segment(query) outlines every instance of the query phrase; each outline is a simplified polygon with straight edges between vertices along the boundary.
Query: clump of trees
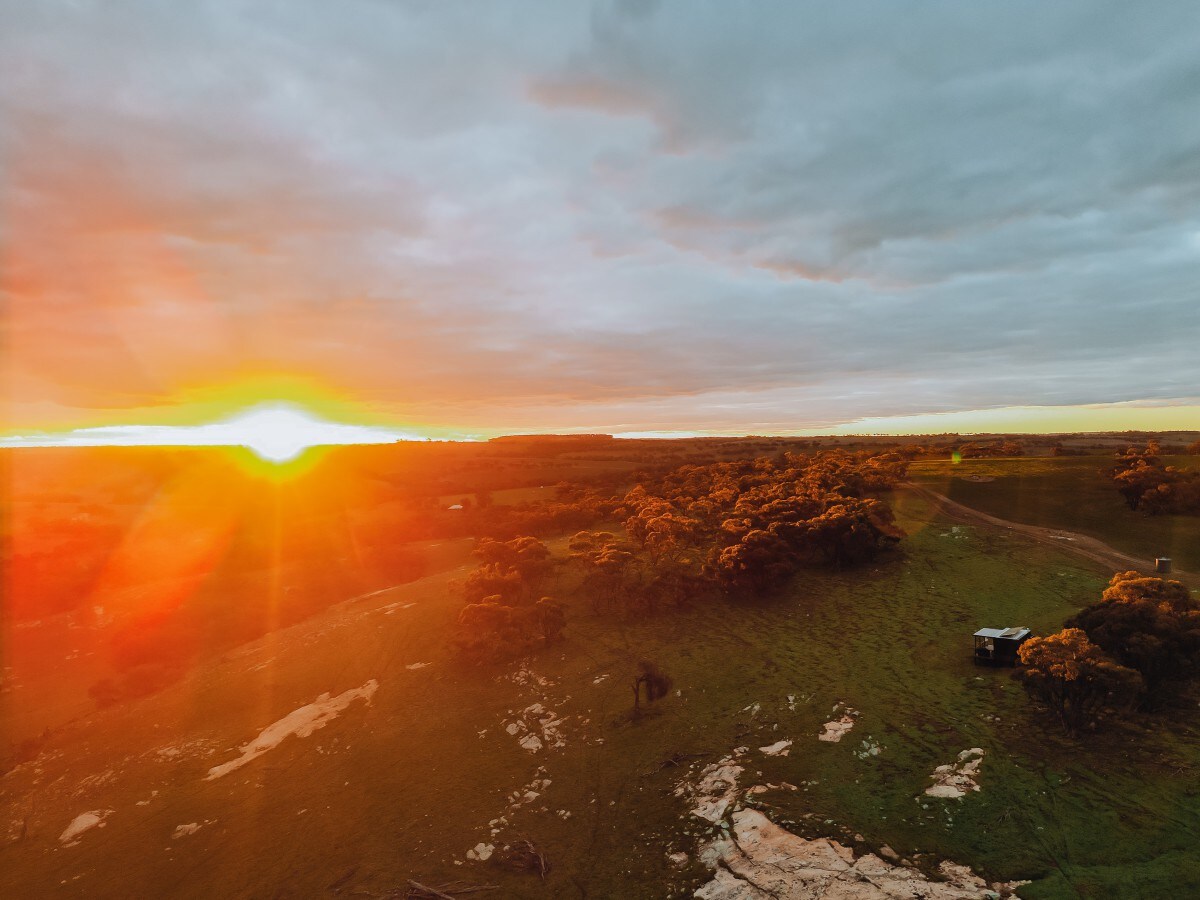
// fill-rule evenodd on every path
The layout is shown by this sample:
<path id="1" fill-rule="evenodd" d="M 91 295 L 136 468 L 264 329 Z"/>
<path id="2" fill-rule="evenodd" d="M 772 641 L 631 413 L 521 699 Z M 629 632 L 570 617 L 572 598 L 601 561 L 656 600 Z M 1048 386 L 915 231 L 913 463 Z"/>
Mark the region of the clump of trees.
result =
<path id="1" fill-rule="evenodd" d="M 761 596 L 777 589 L 807 565 L 826 565 L 840 569 L 866 562 L 899 541 L 904 533 L 895 526 L 891 508 L 876 495 L 894 487 L 904 476 L 907 462 L 895 454 L 872 455 L 832 451 L 804 458 L 785 453 L 779 461 L 757 460 L 749 468 L 728 464 L 715 465 L 710 473 L 687 473 L 679 488 L 686 505 L 684 511 L 697 520 L 709 546 L 703 570 L 704 576 L 729 596 Z"/>
<path id="2" fill-rule="evenodd" d="M 641 483 L 625 494 L 622 503 L 626 540 L 608 532 L 579 531 L 571 541 L 572 563 L 583 572 L 583 585 L 597 611 L 617 609 L 625 614 L 681 605 L 698 595 L 717 591 L 733 597 L 764 595 L 779 588 L 805 566 L 826 565 L 841 568 L 865 562 L 903 537 L 886 502 L 874 496 L 894 487 L 905 476 L 907 461 L 901 454 L 831 451 L 805 456 L 781 452 L 774 457 L 681 466 L 660 475 L 641 474 Z"/>
<path id="3" fill-rule="evenodd" d="M 548 548 L 536 538 L 523 536 L 509 541 L 481 540 L 474 552 L 482 564 L 466 578 L 462 585 L 462 592 L 467 604 L 459 615 L 456 643 L 466 656 L 478 662 L 492 662 L 525 654 L 537 646 L 551 644 L 560 638 L 566 626 L 566 613 L 562 604 L 547 596 L 535 600 L 550 568 Z"/>
<path id="4" fill-rule="evenodd" d="M 964 459 L 975 458 L 997 458 L 1020 457 L 1025 456 L 1025 448 L 1020 442 L 1012 440 L 998 439 L 990 442 L 969 442 L 960 444 L 955 451 Z"/>
<path id="5" fill-rule="evenodd" d="M 1117 456 L 1116 464 L 1106 471 L 1130 508 L 1151 515 L 1173 514 L 1200 515 L 1200 472 L 1186 471 L 1163 463 L 1160 457 L 1161 448 L 1157 442 L 1149 441 L 1141 451 L 1133 446 Z"/>
<path id="6" fill-rule="evenodd" d="M 865 562 L 902 538 L 889 506 L 875 495 L 894 487 L 905 475 L 907 460 L 898 453 L 870 454 L 836 450 L 803 457 L 781 451 L 776 457 L 682 466 L 659 475 L 640 473 L 641 483 L 625 494 L 621 508 L 626 539 L 607 531 L 580 531 L 570 540 L 571 562 L 582 573 L 582 585 L 595 611 L 629 614 L 682 605 L 699 595 L 716 591 L 735 597 L 766 594 L 779 588 L 805 566 L 826 565 L 841 568 Z"/>
<path id="7" fill-rule="evenodd" d="M 1152 708 L 1177 690 L 1180 685 L 1200 674 L 1200 604 L 1179 581 L 1144 576 L 1134 570 L 1115 574 L 1100 601 L 1087 607 L 1069 620 L 1066 626 L 1082 629 L 1097 646 L 1119 663 L 1138 672 L 1144 681 L 1143 707 Z"/>
<path id="8" fill-rule="evenodd" d="M 494 662 L 523 655 L 541 645 L 551 644 L 560 638 L 566 624 L 565 610 L 561 604 L 546 596 L 530 605 L 514 606 L 504 603 L 502 597 L 494 596 L 465 607 L 458 618 L 459 632 L 457 644 L 467 657 L 479 663 Z"/>
<path id="9" fill-rule="evenodd" d="M 1016 673 L 1029 695 L 1047 704 L 1067 729 L 1073 733 L 1095 721 L 1107 709 L 1126 709 L 1132 706 L 1142 687 L 1141 678 L 1136 672 L 1115 662 L 1089 640 L 1087 634 L 1079 628 L 1067 628 L 1059 633 L 1042 638 L 1030 638 L 1020 648 L 1019 655 L 1024 667 Z"/>
<path id="10" fill-rule="evenodd" d="M 469 575 L 464 585 L 464 595 L 468 602 L 476 602 L 486 596 L 498 594 L 506 598 L 511 605 L 527 600 L 537 593 L 550 569 L 550 551 L 542 541 L 530 536 L 521 536 L 505 542 L 487 538 L 479 540 L 473 555 L 482 561 L 480 567 Z"/>
<path id="11" fill-rule="evenodd" d="M 596 506 L 623 521 L 624 532 L 585 530 L 576 532 L 569 542 L 569 563 L 578 574 L 580 587 L 596 613 L 630 615 L 681 606 L 699 596 L 721 594 L 737 598 L 767 594 L 783 585 L 806 566 L 848 567 L 868 561 L 903 538 L 888 504 L 878 496 L 906 477 L 907 459 L 897 452 L 850 452 L 841 448 L 803 456 L 783 451 L 771 457 L 714 462 L 636 474 L 639 483 L 618 500 Z M 481 539 L 475 552 L 481 563 L 461 584 L 466 606 L 460 619 L 459 645 L 470 655 L 483 660 L 522 654 L 535 645 L 556 639 L 566 619 L 560 605 L 539 597 L 551 565 L 548 548 L 535 537 L 525 535 L 507 540 Z M 555 489 L 562 501 L 592 503 L 587 493 L 562 485 Z"/>
<path id="12" fill-rule="evenodd" d="M 707 570 L 710 577 L 727 594 L 746 594 L 761 596 L 779 588 L 793 576 L 796 566 L 790 557 L 788 544 L 780 535 L 777 530 L 739 527 L 735 525 L 730 530 L 731 536 L 737 536 L 736 541 L 714 549 Z"/>
<path id="13" fill-rule="evenodd" d="M 570 563 L 581 572 L 581 588 L 589 596 L 593 612 L 604 613 L 620 606 L 623 598 L 640 594 L 637 585 L 640 574 L 636 548 L 632 543 L 619 540 L 614 533 L 580 531 L 569 542 Z"/>
<path id="14" fill-rule="evenodd" d="M 1071 732 L 1100 721 L 1106 712 L 1126 710 L 1136 705 L 1144 709 L 1155 709 L 1184 683 L 1200 675 L 1200 604 L 1182 583 L 1129 571 L 1115 574 L 1100 599 L 1065 622 L 1064 631 L 1044 638 L 1031 638 L 1021 647 L 1020 658 L 1025 667 L 1017 673 L 1030 695 L 1048 705 Z"/>

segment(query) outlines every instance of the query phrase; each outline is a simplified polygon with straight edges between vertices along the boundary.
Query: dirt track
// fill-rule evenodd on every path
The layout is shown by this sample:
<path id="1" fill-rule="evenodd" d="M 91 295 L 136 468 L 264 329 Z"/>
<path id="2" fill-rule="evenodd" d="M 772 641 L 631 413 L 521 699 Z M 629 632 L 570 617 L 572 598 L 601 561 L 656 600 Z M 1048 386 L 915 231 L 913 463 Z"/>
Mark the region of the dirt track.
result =
<path id="1" fill-rule="evenodd" d="M 925 487 L 910 483 L 903 486 L 908 490 L 932 502 L 943 517 L 953 522 L 976 525 L 983 524 L 1015 531 L 1045 545 L 1057 547 L 1099 563 L 1115 571 L 1136 570 L 1153 574 L 1153 560 L 1142 559 L 1123 553 L 1097 539 L 1079 533 L 1019 523 L 998 518 L 958 503 L 937 492 Z M 1200 575 L 1175 569 L 1169 577 L 1180 581 L 1192 588 L 1200 588 Z"/>

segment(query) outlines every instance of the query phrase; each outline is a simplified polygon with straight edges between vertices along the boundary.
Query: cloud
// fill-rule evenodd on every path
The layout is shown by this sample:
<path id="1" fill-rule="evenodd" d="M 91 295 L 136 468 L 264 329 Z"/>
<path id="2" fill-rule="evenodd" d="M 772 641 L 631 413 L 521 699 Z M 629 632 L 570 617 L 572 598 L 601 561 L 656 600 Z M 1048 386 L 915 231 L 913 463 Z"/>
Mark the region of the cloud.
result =
<path id="1" fill-rule="evenodd" d="M 1200 73 L 1200 9 L 1189 3 L 770 3 L 750 11 L 718 3 L 491 4 L 470 9 L 420 2 L 246 4 L 227 0 L 174 5 L 127 2 L 12 4 L 0 43 L 4 339 L 8 417 L 15 428 L 59 410 L 171 404 L 186 389 L 246 372 L 279 371 L 314 377 L 369 402 L 388 418 L 478 429 L 584 427 L 636 430 L 773 427 L 980 408 L 1196 398 L 1200 312 L 1194 290 L 1200 224 L 1200 121 L 1193 104 Z"/>

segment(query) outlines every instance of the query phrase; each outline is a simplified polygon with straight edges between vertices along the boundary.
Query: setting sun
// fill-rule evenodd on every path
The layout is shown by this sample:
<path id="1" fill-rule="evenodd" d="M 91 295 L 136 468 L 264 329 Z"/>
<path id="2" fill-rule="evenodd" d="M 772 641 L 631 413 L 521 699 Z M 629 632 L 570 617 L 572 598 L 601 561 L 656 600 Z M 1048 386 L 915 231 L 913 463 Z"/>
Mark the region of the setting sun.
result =
<path id="1" fill-rule="evenodd" d="M 219 430 L 227 434 L 230 444 L 246 447 L 262 459 L 275 463 L 283 463 L 293 460 L 310 447 L 330 444 L 379 442 L 363 440 L 367 437 L 395 440 L 395 436 L 356 426 L 340 425 L 317 418 L 301 409 L 287 405 L 260 406 L 225 422 L 210 427 L 213 432 Z"/>
<path id="2" fill-rule="evenodd" d="M 213 422 L 191 425 L 165 425 L 135 424 L 74 429 L 63 432 L 13 436 L 0 441 L 0 446 L 46 447 L 61 446 L 147 446 L 244 447 L 263 460 L 278 464 L 294 460 L 307 449 L 320 446 L 391 443 L 400 440 L 416 440 L 419 435 L 383 427 L 336 422 L 321 417 L 299 405 L 288 402 L 262 402 Z"/>
<path id="3" fill-rule="evenodd" d="M 272 462 L 281 463 L 293 459 L 314 443 L 319 443 L 320 423 L 304 414 L 284 409 L 266 409 L 252 412 L 240 417 L 233 424 L 246 432 L 241 443 L 262 458 Z"/>

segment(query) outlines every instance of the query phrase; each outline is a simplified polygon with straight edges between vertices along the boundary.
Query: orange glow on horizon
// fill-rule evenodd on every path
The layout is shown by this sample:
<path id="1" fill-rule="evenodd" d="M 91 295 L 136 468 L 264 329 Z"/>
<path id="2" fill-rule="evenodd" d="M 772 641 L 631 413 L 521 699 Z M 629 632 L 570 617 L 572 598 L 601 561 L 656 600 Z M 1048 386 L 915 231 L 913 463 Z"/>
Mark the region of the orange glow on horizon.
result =
<path id="1" fill-rule="evenodd" d="M 130 424 L 86 427 L 62 432 L 12 436 L 0 440 L 0 446 L 28 447 L 115 446 L 202 447 L 246 448 L 262 461 L 274 464 L 292 463 L 311 449 L 338 445 L 391 443 L 401 440 L 418 440 L 420 435 L 396 429 L 331 420 L 293 402 L 261 402 L 240 409 L 219 419 L 192 424 Z M 195 408 L 176 412 L 175 418 L 192 418 Z"/>

